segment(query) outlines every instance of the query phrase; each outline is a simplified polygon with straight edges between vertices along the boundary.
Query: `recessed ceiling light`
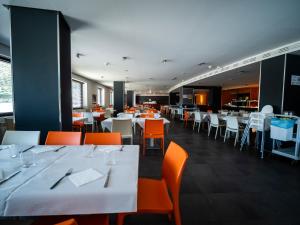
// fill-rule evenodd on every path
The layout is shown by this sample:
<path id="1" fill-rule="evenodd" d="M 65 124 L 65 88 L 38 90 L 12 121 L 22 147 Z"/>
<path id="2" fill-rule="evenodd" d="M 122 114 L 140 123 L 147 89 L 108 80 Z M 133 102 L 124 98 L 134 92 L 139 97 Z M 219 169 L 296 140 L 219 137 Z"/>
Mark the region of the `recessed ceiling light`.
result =
<path id="1" fill-rule="evenodd" d="M 212 65 L 208 65 L 208 69 L 211 69 L 212 67 Z"/>
<path id="2" fill-rule="evenodd" d="M 172 61 L 168 59 L 163 59 L 161 62 L 161 63 L 166 64 L 166 63 Z"/>
<path id="3" fill-rule="evenodd" d="M 78 58 L 82 57 L 80 56 L 85 56 L 85 55 L 81 53 L 77 53 L 76 56 Z"/>

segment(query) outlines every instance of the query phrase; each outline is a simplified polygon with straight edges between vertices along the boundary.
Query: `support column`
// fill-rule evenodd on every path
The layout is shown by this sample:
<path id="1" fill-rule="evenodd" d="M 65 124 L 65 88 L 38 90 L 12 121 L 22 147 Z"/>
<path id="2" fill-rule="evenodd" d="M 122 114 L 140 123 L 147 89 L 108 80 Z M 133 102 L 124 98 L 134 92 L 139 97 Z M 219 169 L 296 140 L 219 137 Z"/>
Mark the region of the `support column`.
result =
<path id="1" fill-rule="evenodd" d="M 133 107 L 134 105 L 134 91 L 130 90 L 128 90 L 127 93 L 127 106 L 129 107 Z"/>
<path id="2" fill-rule="evenodd" d="M 123 112 L 124 108 L 125 94 L 125 82 L 123 81 L 114 81 L 114 108 L 116 111 L 116 113 Z"/>
<path id="3" fill-rule="evenodd" d="M 72 107 L 71 84 L 70 30 L 61 13 L 57 11 L 10 6 L 11 28 L 11 53 L 13 80 L 14 104 L 14 112 L 16 127 L 17 130 L 41 130 L 41 144 L 43 144 L 48 131 L 51 130 L 72 130 Z"/>

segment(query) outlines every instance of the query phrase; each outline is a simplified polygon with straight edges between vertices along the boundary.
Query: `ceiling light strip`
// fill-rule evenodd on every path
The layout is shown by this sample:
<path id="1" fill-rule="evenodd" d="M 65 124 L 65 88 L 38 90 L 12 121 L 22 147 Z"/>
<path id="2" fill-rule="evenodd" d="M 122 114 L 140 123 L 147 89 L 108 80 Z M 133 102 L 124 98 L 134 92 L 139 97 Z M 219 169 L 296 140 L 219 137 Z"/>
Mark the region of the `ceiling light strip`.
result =
<path id="1" fill-rule="evenodd" d="M 217 75 L 221 73 L 235 69 L 244 66 L 270 58 L 300 50 L 300 41 L 290 43 L 271 50 L 269 50 L 253 56 L 251 56 L 224 66 L 222 67 L 217 67 L 217 68 L 206 73 L 201 74 L 189 79 L 179 83 L 168 90 L 168 92 L 170 92 L 182 86 L 190 84 L 194 82 L 199 81 L 203 79 Z"/>

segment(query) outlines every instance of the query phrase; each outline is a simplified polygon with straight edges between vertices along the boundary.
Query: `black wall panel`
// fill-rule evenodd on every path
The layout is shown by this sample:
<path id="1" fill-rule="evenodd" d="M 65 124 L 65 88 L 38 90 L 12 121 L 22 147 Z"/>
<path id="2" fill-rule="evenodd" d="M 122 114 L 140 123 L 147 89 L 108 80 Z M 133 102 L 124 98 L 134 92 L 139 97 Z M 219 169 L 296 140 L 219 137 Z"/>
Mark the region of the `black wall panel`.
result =
<path id="1" fill-rule="evenodd" d="M 282 97 L 284 77 L 284 71 L 285 55 L 281 55 L 276 57 L 264 60 L 261 63 L 260 89 L 260 94 L 259 107 L 260 111 L 264 105 L 272 105 L 275 113 L 281 113 L 282 103 Z"/>
<path id="2" fill-rule="evenodd" d="M 169 96 L 138 96 L 137 94 L 136 99 L 136 104 L 143 104 L 143 102 L 148 102 L 150 98 L 152 102 L 153 101 L 155 101 L 158 103 L 156 104 L 164 105 L 168 105 L 169 103 Z"/>
<path id="3" fill-rule="evenodd" d="M 180 95 L 179 97 L 180 93 L 178 92 L 173 92 L 169 93 L 169 104 L 172 105 L 178 105 L 180 101 Z"/>
<path id="4" fill-rule="evenodd" d="M 288 54 L 287 56 L 286 65 L 285 81 L 284 94 L 284 100 L 283 111 L 293 111 L 296 115 L 300 116 L 300 103 L 299 105 L 300 99 L 300 86 L 298 85 L 291 85 L 291 79 L 292 75 L 300 76 L 300 56 L 298 55 L 292 55 Z"/>

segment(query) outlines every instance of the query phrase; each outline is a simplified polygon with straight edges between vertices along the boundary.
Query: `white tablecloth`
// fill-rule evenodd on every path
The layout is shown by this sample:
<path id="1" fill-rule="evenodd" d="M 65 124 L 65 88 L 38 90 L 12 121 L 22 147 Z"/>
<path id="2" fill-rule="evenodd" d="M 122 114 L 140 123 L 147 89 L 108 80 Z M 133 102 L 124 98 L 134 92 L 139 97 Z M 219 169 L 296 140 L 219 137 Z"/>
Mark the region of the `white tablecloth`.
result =
<path id="1" fill-rule="evenodd" d="M 139 146 L 125 146 L 122 151 L 115 151 L 116 160 L 116 164 L 112 166 L 111 174 L 108 187 L 104 188 L 105 179 L 109 166 L 105 164 L 103 147 L 99 146 L 94 153 L 94 157 L 87 157 L 92 146 L 69 146 L 57 152 L 48 152 L 36 154 L 36 158 L 37 165 L 29 167 L 8 181 L 0 185 L 0 216 L 28 216 L 51 215 L 84 214 L 131 212 L 137 211 L 137 188 L 138 170 Z M 102 178 L 94 181 L 77 188 L 67 177 L 57 187 L 52 190 L 49 189 L 60 177 L 64 175 L 69 168 L 73 168 L 74 173 L 92 168 L 106 175 Z M 11 170 L 20 166 L 19 159 L 9 159 L 5 149 L 0 152 L 1 166 Z M 10 162 L 15 160 L 15 164 Z"/>
<path id="2" fill-rule="evenodd" d="M 111 131 L 112 124 L 112 120 L 115 119 L 125 119 L 125 120 L 129 118 L 109 118 L 104 120 L 101 123 L 101 125 L 103 130 L 107 129 L 107 130 Z M 132 121 L 132 126 L 135 127 L 135 124 L 137 123 L 142 127 L 140 128 L 144 128 L 144 123 L 146 118 L 133 118 L 131 119 Z M 163 119 L 165 125 L 170 123 L 170 121 L 165 118 L 161 118 L 159 119 Z"/>

